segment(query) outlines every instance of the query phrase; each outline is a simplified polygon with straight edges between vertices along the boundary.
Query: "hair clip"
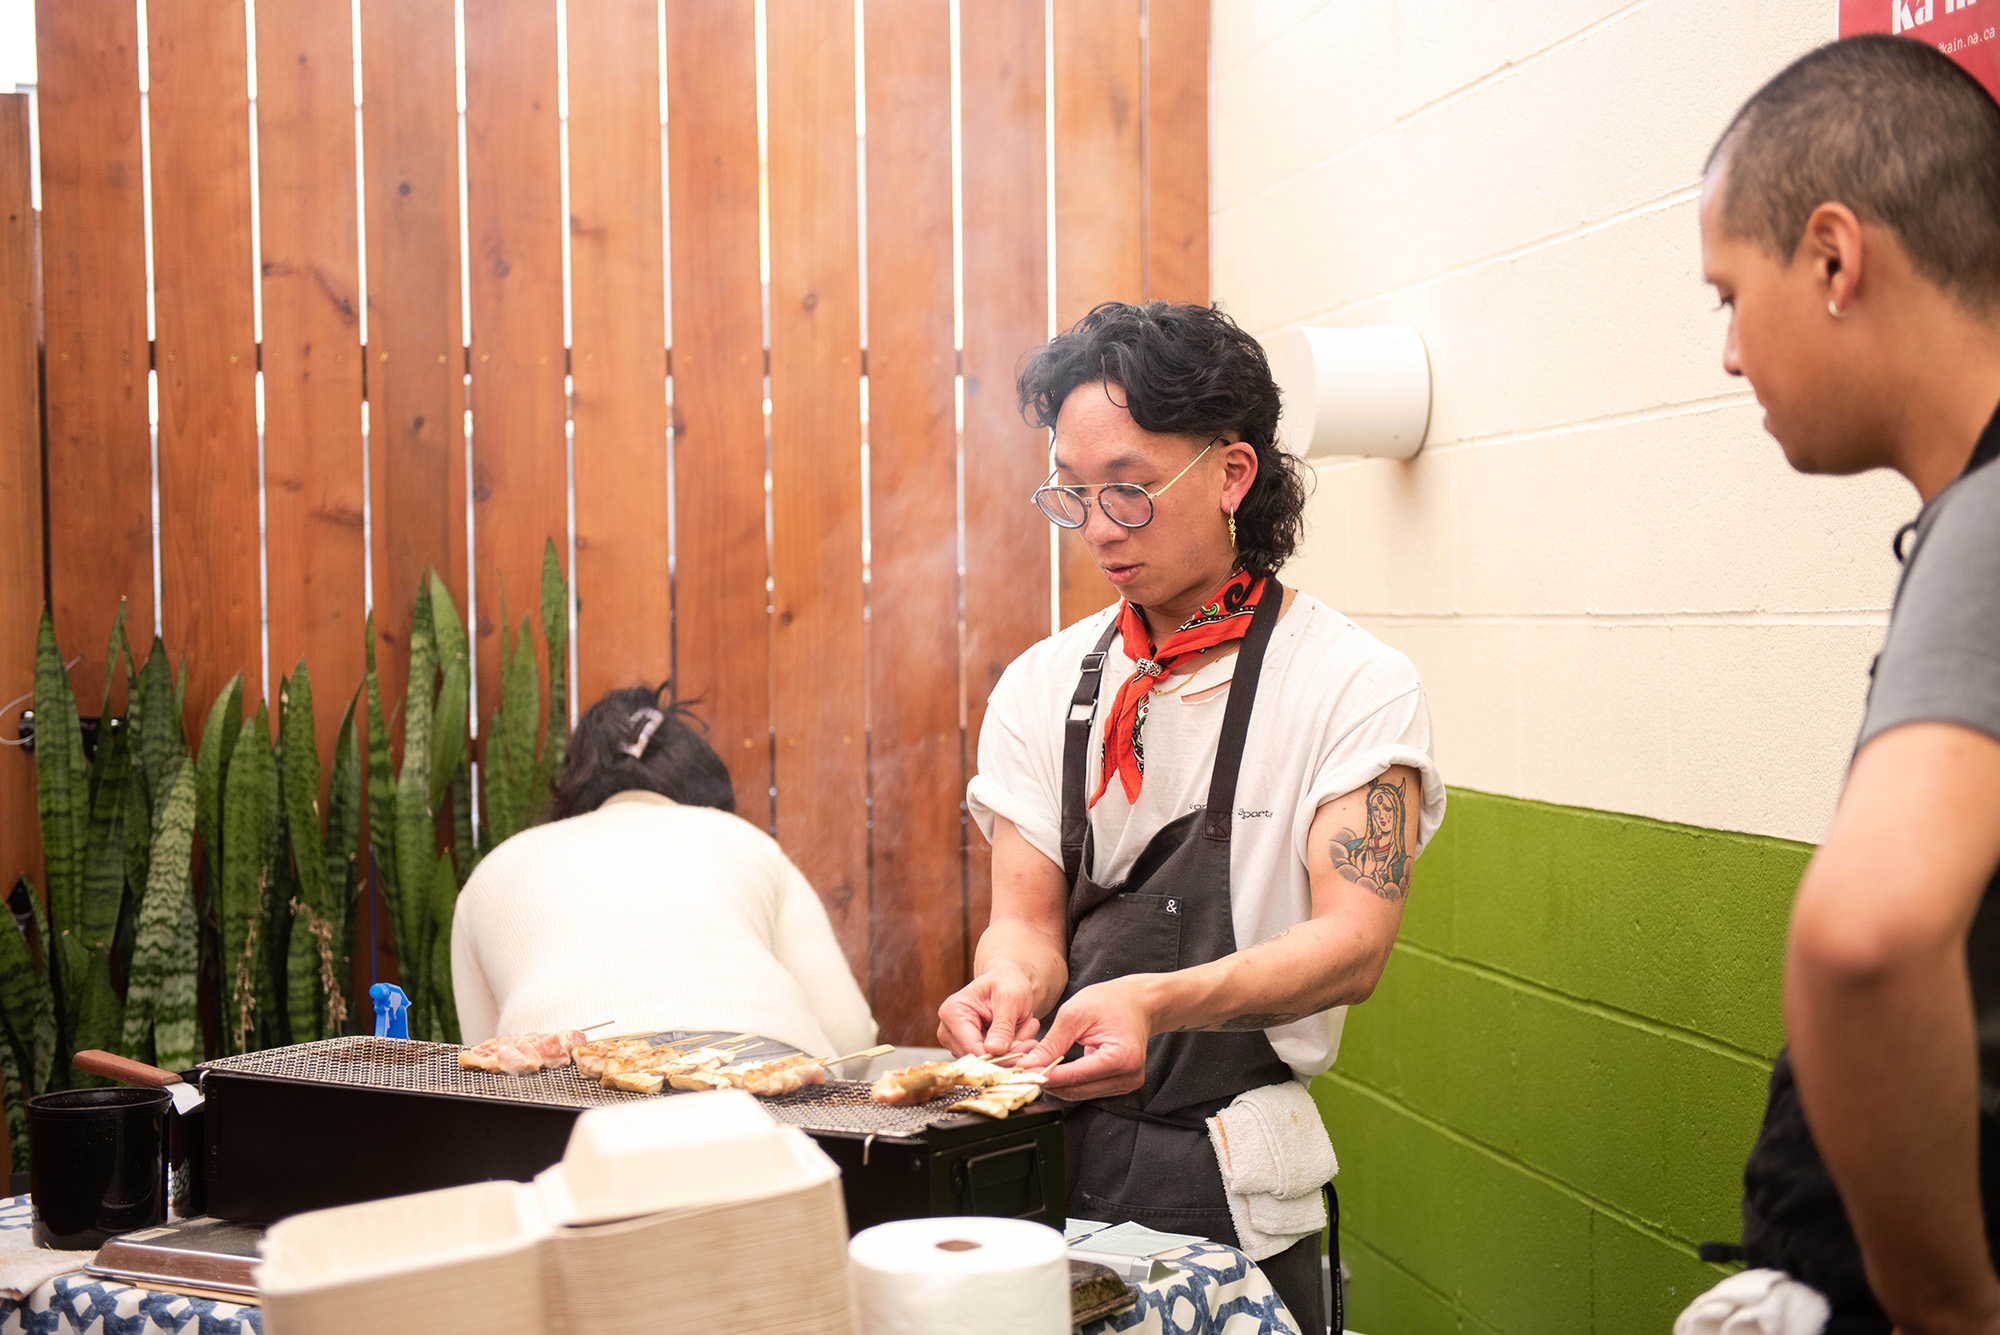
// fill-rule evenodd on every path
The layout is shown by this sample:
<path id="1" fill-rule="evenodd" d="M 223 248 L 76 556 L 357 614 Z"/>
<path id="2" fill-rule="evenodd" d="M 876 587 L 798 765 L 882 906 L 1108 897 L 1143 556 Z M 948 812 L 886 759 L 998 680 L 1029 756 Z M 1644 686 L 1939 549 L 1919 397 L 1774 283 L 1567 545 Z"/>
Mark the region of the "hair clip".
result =
<path id="1" fill-rule="evenodd" d="M 636 759 L 642 758 L 651 738 L 665 719 L 660 709 L 648 707 L 635 711 L 630 717 L 630 722 L 645 721 L 635 740 L 618 748 L 622 752 Z"/>

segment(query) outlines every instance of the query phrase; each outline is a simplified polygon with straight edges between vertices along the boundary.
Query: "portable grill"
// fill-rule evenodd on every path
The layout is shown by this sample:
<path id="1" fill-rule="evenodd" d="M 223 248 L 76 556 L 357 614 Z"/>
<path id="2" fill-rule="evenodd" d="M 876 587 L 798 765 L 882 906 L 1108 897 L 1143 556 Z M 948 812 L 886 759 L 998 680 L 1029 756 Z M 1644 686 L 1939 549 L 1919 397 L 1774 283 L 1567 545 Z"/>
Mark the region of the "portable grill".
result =
<path id="1" fill-rule="evenodd" d="M 306 1210 L 485 1180 L 525 1180 L 561 1158 L 576 1116 L 591 1107 L 662 1097 L 604 1088 L 569 1065 L 517 1077 L 461 1068 L 455 1045 L 371 1037 L 341 1037 L 220 1059 L 201 1066 L 208 1213 L 222 1219 L 264 1224 Z M 943 1110 L 971 1090 L 910 1108 L 876 1104 L 865 1082 L 831 1080 L 760 1102 L 776 1121 L 805 1130 L 842 1169 L 849 1224 L 854 1230 L 886 1220 L 940 1214 L 978 1214 L 1030 1218 L 1061 1228 L 1065 1213 L 1061 1112 L 1050 1102 L 1035 1103 L 1000 1121 Z M 768 1060 L 797 1050 L 767 1040 L 742 1050 L 738 1060 Z M 658 1044 L 693 1038 L 694 1034 L 655 1035 Z"/>

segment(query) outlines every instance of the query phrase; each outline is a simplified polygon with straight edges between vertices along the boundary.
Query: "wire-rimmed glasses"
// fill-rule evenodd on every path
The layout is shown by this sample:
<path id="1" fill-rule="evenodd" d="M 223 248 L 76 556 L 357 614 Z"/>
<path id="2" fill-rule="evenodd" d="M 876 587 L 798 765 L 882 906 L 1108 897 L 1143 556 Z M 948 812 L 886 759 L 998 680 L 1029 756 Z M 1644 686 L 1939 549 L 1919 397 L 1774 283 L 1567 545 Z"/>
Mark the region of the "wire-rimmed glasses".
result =
<path id="1" fill-rule="evenodd" d="M 1180 472 L 1153 493 L 1134 483 L 1107 483 L 1096 486 L 1094 498 L 1088 486 L 1054 486 L 1047 482 L 1033 493 L 1032 502 L 1050 522 L 1063 529 L 1079 529 L 1086 523 L 1088 505 L 1094 502 L 1108 519 L 1124 528 L 1137 529 L 1148 525 L 1154 517 L 1154 500 L 1177 482 L 1203 458 L 1222 437 L 1209 442 Z"/>

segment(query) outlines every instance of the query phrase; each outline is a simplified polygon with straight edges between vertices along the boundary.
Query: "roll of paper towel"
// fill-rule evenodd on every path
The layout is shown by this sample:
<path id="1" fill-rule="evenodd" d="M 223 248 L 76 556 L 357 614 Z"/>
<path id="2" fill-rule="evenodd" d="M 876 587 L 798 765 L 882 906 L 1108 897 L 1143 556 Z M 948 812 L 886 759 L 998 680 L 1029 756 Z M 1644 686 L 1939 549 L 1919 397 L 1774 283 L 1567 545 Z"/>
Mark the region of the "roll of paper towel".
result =
<path id="1" fill-rule="evenodd" d="M 850 1255 L 862 1335 L 1066 1335 L 1070 1330 L 1069 1274 L 1064 1239 L 1055 1229 L 1028 1221 L 986 1217 L 938 1217 L 894 1222 L 867 1228 L 850 1241 Z"/>

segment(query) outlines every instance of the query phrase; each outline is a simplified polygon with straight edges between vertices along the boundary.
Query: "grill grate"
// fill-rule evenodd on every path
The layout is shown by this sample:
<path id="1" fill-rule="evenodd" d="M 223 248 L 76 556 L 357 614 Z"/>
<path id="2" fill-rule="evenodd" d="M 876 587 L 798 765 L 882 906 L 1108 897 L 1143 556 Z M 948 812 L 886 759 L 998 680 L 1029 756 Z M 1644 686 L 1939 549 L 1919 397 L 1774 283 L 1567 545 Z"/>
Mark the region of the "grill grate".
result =
<path id="1" fill-rule="evenodd" d="M 204 1069 L 312 1084 L 363 1087 L 524 1104 L 582 1109 L 661 1097 L 605 1088 L 568 1065 L 516 1077 L 460 1067 L 456 1045 L 366 1036 L 346 1036 L 221 1058 L 204 1064 Z M 932 1126 L 960 1115 L 946 1112 L 946 1105 L 976 1092 L 968 1089 L 951 1092 L 924 1106 L 898 1107 L 874 1103 L 867 1082 L 832 1080 L 781 1097 L 759 1100 L 776 1121 L 803 1129 L 914 1137 Z M 744 1051 L 743 1060 L 765 1060 L 794 1053 L 795 1049 L 767 1040 Z"/>

